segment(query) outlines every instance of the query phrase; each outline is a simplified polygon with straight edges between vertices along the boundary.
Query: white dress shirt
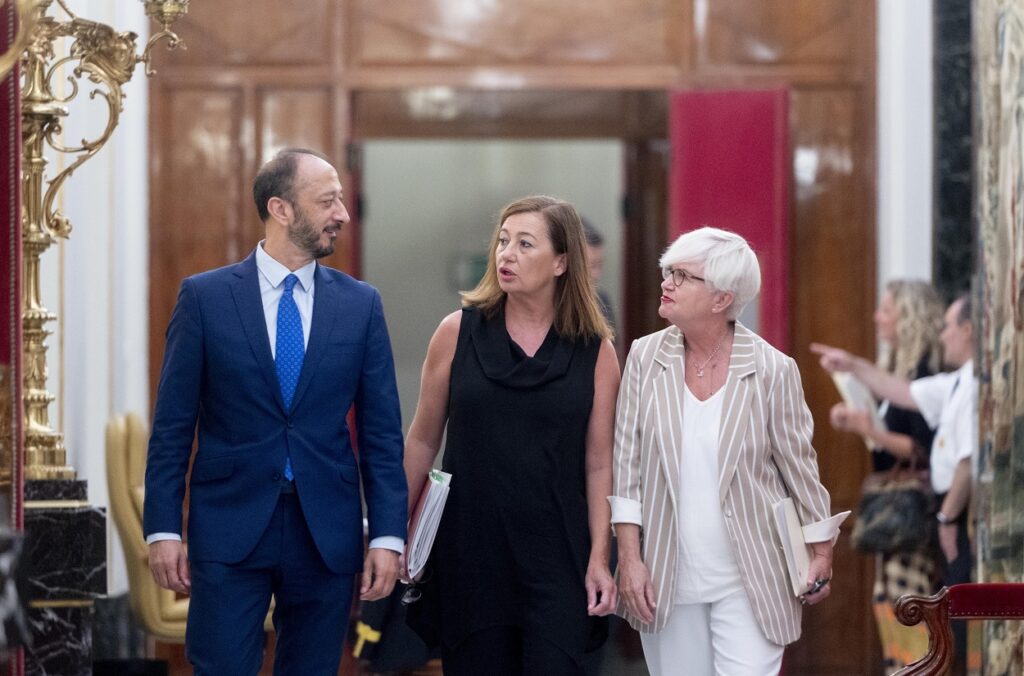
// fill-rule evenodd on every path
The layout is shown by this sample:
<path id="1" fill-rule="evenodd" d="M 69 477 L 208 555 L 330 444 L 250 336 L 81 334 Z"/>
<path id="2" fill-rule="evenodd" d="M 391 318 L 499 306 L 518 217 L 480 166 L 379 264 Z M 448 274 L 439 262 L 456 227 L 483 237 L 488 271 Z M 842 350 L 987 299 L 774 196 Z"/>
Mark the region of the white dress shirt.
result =
<path id="1" fill-rule="evenodd" d="M 955 469 L 960 460 L 972 457 L 978 444 L 978 423 L 977 396 L 978 384 L 973 371 L 973 359 L 969 361 L 953 373 L 942 373 L 912 381 L 910 385 L 911 394 L 926 422 L 936 431 L 932 445 L 930 459 L 930 472 L 932 487 L 936 493 L 945 493 L 951 488 Z"/>

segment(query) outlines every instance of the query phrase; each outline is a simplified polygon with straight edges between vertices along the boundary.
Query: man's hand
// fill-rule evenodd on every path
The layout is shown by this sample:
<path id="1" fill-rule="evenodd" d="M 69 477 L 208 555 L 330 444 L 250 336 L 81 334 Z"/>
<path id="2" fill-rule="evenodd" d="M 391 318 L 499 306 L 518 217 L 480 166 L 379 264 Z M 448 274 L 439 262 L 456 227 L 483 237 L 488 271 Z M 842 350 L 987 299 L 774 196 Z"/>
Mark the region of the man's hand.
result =
<path id="1" fill-rule="evenodd" d="M 183 543 L 177 540 L 160 540 L 149 545 L 149 566 L 155 581 L 160 587 L 184 594 L 190 593 L 191 584 L 189 564 Z"/>
<path id="2" fill-rule="evenodd" d="M 399 574 L 400 566 L 398 552 L 383 548 L 370 548 L 365 560 L 360 591 L 360 599 L 367 601 L 373 601 L 387 597 L 392 591 Z"/>
<path id="3" fill-rule="evenodd" d="M 848 372 L 853 370 L 856 358 L 855 356 L 842 349 L 818 343 L 810 343 L 810 350 L 814 353 L 820 355 L 820 362 L 821 366 L 831 373 L 834 372 Z"/>

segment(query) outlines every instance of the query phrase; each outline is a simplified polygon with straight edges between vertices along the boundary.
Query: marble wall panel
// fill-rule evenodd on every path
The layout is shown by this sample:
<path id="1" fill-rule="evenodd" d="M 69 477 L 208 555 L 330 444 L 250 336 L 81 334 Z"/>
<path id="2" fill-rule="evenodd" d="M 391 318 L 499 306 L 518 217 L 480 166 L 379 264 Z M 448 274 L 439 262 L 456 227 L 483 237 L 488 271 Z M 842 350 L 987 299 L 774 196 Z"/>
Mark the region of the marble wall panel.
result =
<path id="1" fill-rule="evenodd" d="M 88 676 L 92 674 L 92 638 L 91 629 L 93 609 L 89 607 L 52 607 L 31 609 L 30 614 L 34 644 L 32 648 L 26 650 L 24 676 L 49 676 L 57 674 L 64 676 Z"/>
<path id="2" fill-rule="evenodd" d="M 972 169 L 971 50 L 971 26 L 970 5 L 959 0 L 934 0 L 934 133 L 933 144 L 934 154 L 933 173 L 934 196 L 933 278 L 937 289 L 945 299 L 951 300 L 969 288 L 975 237 L 972 216 Z"/>
<path id="3" fill-rule="evenodd" d="M 25 556 L 29 564 L 29 594 L 33 601 L 47 600 L 90 599 L 106 593 L 107 572 L 106 553 L 106 514 L 104 508 L 86 506 L 74 508 L 26 508 L 25 513 L 26 540 Z"/>

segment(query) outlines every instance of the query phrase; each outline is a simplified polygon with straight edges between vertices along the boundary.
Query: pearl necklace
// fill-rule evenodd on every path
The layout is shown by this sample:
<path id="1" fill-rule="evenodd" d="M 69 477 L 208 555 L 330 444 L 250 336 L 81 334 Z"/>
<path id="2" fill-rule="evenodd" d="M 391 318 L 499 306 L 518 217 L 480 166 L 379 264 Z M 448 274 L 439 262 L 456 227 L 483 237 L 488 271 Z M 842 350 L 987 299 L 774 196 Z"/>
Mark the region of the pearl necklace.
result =
<path id="1" fill-rule="evenodd" d="M 698 378 L 703 378 L 706 368 L 712 360 L 713 360 L 720 350 L 728 333 L 726 333 L 710 354 L 701 366 L 695 368 Z"/>

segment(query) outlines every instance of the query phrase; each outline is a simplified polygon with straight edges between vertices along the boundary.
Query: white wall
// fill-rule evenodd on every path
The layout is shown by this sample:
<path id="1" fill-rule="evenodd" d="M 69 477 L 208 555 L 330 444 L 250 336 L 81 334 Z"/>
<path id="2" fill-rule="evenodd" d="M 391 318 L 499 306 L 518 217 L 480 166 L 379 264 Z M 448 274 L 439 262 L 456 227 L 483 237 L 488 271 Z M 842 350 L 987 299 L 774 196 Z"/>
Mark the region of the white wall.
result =
<path id="1" fill-rule="evenodd" d="M 877 0 L 877 276 L 879 297 L 887 280 L 894 278 L 932 279 L 932 129 L 932 53 L 932 0 Z"/>
<path id="2" fill-rule="evenodd" d="M 109 416 L 134 409 L 148 418 L 147 301 L 148 286 L 147 157 L 147 83 L 141 65 L 125 88 L 124 112 L 110 141 L 67 180 L 59 205 L 74 227 L 70 239 L 52 246 L 42 258 L 43 304 L 60 318 L 48 326 L 55 332 L 49 341 L 49 391 L 59 397 L 50 408 L 51 426 L 64 433 L 69 463 L 89 485 L 89 501 L 96 506 L 108 505 L 104 437 Z M 122 0 L 74 0 L 68 5 L 78 16 L 139 34 L 138 44 L 143 47 L 149 31 L 142 3 Z M 63 137 L 65 145 L 77 144 L 84 138 L 94 139 L 102 132 L 108 115 L 104 101 L 87 96 L 97 86 L 81 81 L 79 96 L 72 102 Z M 113 521 L 108 518 L 108 587 L 111 595 L 127 591 L 123 554 Z M 50 152 L 50 177 L 72 160 Z M 60 16 L 55 3 L 49 14 Z"/>
<path id="3" fill-rule="evenodd" d="M 382 141 L 365 142 L 363 188 L 366 211 L 363 227 L 363 277 L 381 291 L 394 350 L 405 429 L 409 428 L 418 395 L 420 371 L 430 337 L 443 317 L 459 308 L 458 290 L 472 288 L 480 278 L 465 278 L 458 270 L 473 257 L 485 256 L 500 208 L 518 197 L 540 193 L 564 198 L 574 204 L 605 236 L 605 272 L 601 286 L 608 291 L 617 313 L 621 317 L 621 247 L 622 145 L 616 141 Z"/>

